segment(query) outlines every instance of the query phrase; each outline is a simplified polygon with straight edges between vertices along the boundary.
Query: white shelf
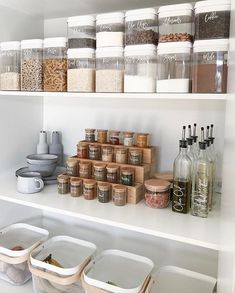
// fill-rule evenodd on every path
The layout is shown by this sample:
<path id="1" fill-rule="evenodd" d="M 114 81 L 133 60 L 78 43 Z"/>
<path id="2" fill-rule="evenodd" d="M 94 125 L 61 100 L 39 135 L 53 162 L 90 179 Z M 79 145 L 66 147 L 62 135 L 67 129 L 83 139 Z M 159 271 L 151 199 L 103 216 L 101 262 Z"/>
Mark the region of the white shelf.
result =
<path id="1" fill-rule="evenodd" d="M 68 216 L 125 229 L 154 236 L 160 237 L 198 246 L 215 250 L 219 250 L 219 203 L 207 219 L 194 217 L 189 214 L 185 215 L 181 214 L 173 213 L 170 208 L 160 210 L 150 209 L 142 202 L 136 205 L 127 205 L 123 207 L 115 207 L 112 203 L 102 204 L 96 200 L 88 201 L 82 197 L 78 198 L 73 198 L 69 195 L 59 195 L 55 185 L 45 187 L 41 193 L 32 195 L 24 195 L 16 192 L 16 179 L 13 173 L 0 177 L 0 200 L 6 201 L 61 214 L 61 215 Z"/>
<path id="2" fill-rule="evenodd" d="M 10 293 L 32 293 L 33 291 L 32 281 L 31 280 L 29 281 L 25 284 L 21 286 L 14 286 L 2 280 L 0 280 L 0 292 L 5 293 L 9 292 Z"/>

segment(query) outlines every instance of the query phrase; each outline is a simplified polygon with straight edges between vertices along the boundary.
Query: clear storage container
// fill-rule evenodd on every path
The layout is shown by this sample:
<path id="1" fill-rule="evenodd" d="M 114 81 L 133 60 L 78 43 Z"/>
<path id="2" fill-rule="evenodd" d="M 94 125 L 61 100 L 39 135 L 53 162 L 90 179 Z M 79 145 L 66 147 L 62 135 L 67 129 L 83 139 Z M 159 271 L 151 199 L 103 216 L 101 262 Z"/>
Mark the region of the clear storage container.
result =
<path id="1" fill-rule="evenodd" d="M 151 93 L 155 92 L 156 88 L 156 80 L 157 58 L 157 53 L 156 46 L 147 44 L 149 45 L 143 45 L 127 46 L 125 49 L 125 67 L 124 88 L 124 92 L 140 92 Z"/>
<path id="2" fill-rule="evenodd" d="M 43 64 L 44 84 L 44 91 L 53 92 L 62 92 L 67 91 L 67 38 L 48 38 L 44 40 L 44 54 L 43 58 L 44 58 Z"/>
<path id="3" fill-rule="evenodd" d="M 86 15 L 82 16 L 68 17 L 68 48 L 72 49 L 73 48 L 90 48 L 95 49 L 96 47 L 96 32 L 95 21 L 95 17 L 91 15 Z"/>
<path id="4" fill-rule="evenodd" d="M 25 40 L 21 41 L 21 90 L 24 91 L 42 91 L 43 89 L 43 40 L 39 39 L 34 39 L 32 40 Z"/>
<path id="5" fill-rule="evenodd" d="M 159 33 L 159 43 L 164 42 L 193 41 L 193 6 L 189 3 L 184 4 L 168 5 L 160 7 L 158 11 Z"/>
<path id="6" fill-rule="evenodd" d="M 170 187 L 171 183 L 167 181 L 163 180 L 154 179 L 150 179 L 145 181 L 144 186 L 145 184 L 145 201 L 148 206 L 152 208 L 166 208 L 168 205 L 170 201 Z"/>
<path id="7" fill-rule="evenodd" d="M 148 8 L 144 9 L 132 10 L 126 12 L 125 27 L 125 45 L 133 45 L 148 44 L 152 44 L 157 45 L 158 41 L 158 34 L 157 17 L 156 10 L 153 8 Z"/>
<path id="8" fill-rule="evenodd" d="M 228 56 L 228 44 L 229 44 L 227 39 L 221 39 L 219 40 L 207 40 L 195 41 L 193 49 L 194 50 L 193 57 L 192 82 L 192 89 L 193 93 L 227 93 L 227 78 L 228 66 L 227 62 Z"/>
<path id="9" fill-rule="evenodd" d="M 186 93 L 191 92 L 191 68 L 192 46 L 191 42 L 186 42 L 182 43 L 178 42 L 176 43 L 163 43 L 159 44 L 158 49 L 158 64 L 157 69 L 158 73 L 157 76 L 156 91 L 159 93 Z"/>
<path id="10" fill-rule="evenodd" d="M 219 1 L 210 0 L 204 1 L 196 2 L 195 7 L 195 40 L 214 39 L 220 39 L 229 38 L 230 22 L 230 11 L 231 7 L 230 0 L 225 0 Z"/>
<path id="11" fill-rule="evenodd" d="M 123 47 L 124 41 L 124 31 L 125 27 L 124 22 L 124 13 L 120 12 L 115 12 L 117 13 L 111 13 L 101 14 L 97 15 L 96 20 L 96 42 L 97 48 L 104 47 Z"/>
<path id="12" fill-rule="evenodd" d="M 124 84 L 124 70 L 123 47 L 110 47 L 108 48 L 100 48 L 96 50 L 96 92 L 123 92 Z"/>
<path id="13" fill-rule="evenodd" d="M 95 50 L 87 48 L 85 49 L 68 49 L 68 70 L 67 74 L 68 82 L 68 92 L 94 92 L 95 88 Z"/>
<path id="14" fill-rule="evenodd" d="M 20 59 L 20 42 L 14 41 L 10 42 L 2 42 L 1 45 L 1 77 L 0 82 L 1 86 L 1 90 L 12 90 L 19 91 L 21 86 L 20 85 L 21 64 Z"/>

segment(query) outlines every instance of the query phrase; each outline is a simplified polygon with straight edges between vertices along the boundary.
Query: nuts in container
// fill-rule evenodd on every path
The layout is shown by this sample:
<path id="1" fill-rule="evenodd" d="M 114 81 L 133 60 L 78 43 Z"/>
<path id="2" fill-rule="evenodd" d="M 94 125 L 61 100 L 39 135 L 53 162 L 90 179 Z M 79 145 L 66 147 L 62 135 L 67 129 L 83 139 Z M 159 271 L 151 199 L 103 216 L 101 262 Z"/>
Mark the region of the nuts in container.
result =
<path id="1" fill-rule="evenodd" d="M 148 206 L 152 208 L 165 208 L 168 206 L 170 199 L 170 195 L 169 190 L 170 186 L 170 182 L 162 180 L 152 179 L 150 179 L 145 181 L 145 201 Z"/>

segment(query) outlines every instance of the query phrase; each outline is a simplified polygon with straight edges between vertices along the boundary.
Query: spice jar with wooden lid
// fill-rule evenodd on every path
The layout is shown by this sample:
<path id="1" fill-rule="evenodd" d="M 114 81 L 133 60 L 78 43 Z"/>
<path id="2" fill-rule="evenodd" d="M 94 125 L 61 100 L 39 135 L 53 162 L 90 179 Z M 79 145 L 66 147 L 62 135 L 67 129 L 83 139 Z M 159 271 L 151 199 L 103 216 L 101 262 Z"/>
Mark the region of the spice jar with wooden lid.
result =
<path id="1" fill-rule="evenodd" d="M 95 133 L 96 129 L 91 128 L 87 128 L 86 130 L 85 128 L 85 140 L 88 142 L 95 142 Z"/>
<path id="2" fill-rule="evenodd" d="M 78 178 L 72 177 L 70 180 L 70 193 L 72 197 L 78 197 L 82 195 L 82 189 L 83 191 L 82 184 L 82 180 Z"/>
<path id="3" fill-rule="evenodd" d="M 78 163 L 77 159 L 73 158 L 69 158 L 67 162 L 67 168 L 66 166 L 67 171 L 67 175 L 72 176 L 78 176 Z"/>
<path id="4" fill-rule="evenodd" d="M 117 206 L 122 206 L 126 205 L 127 201 L 127 188 L 121 185 L 117 185 L 113 186 L 113 193 L 112 195 L 113 199 L 113 203 Z"/>
<path id="5" fill-rule="evenodd" d="M 143 155 L 143 151 L 141 149 L 137 148 L 130 148 L 129 151 L 129 161 L 128 159 L 129 164 L 134 165 L 142 165 Z"/>
<path id="6" fill-rule="evenodd" d="M 115 150 L 115 161 L 116 163 L 125 164 L 127 163 L 127 159 L 128 149 L 124 147 L 117 147 Z"/>
<path id="7" fill-rule="evenodd" d="M 100 160 L 101 156 L 101 146 L 98 144 L 89 144 L 89 159 L 94 160 Z"/>
<path id="8" fill-rule="evenodd" d="M 97 142 L 103 144 L 103 143 L 107 143 L 107 136 L 108 130 L 106 130 L 98 129 L 97 132 Z"/>
<path id="9" fill-rule="evenodd" d="M 69 193 L 69 183 L 70 179 L 68 175 L 60 175 L 57 177 L 58 187 L 57 185 L 58 189 L 58 193 L 61 194 L 65 194 Z"/>
<path id="10" fill-rule="evenodd" d="M 148 147 L 148 142 L 149 134 L 147 133 L 137 133 L 136 136 L 136 145 L 137 147 L 146 148 Z"/>
<path id="11" fill-rule="evenodd" d="M 87 178 L 87 179 L 91 177 L 91 163 L 86 161 L 84 162 L 79 162 L 79 177 L 83 178 Z"/>
<path id="12" fill-rule="evenodd" d="M 130 147 L 134 145 L 134 132 L 124 132 L 123 135 L 123 142 L 124 146 L 126 146 Z"/>
<path id="13" fill-rule="evenodd" d="M 170 197 L 172 201 L 173 193 L 173 172 L 163 172 L 161 173 L 155 173 L 153 177 L 160 180 L 164 180 L 169 182 L 171 183 L 170 188 Z"/>
<path id="14" fill-rule="evenodd" d="M 95 180 L 100 181 L 106 181 L 106 165 L 101 163 L 96 163 L 98 164 L 94 164 L 93 171 L 93 175 Z"/>
<path id="15" fill-rule="evenodd" d="M 88 143 L 84 142 L 80 142 L 77 146 L 77 157 L 83 159 L 87 159 L 88 157 L 88 145 L 89 147 Z"/>
<path id="16" fill-rule="evenodd" d="M 134 168 L 123 168 L 121 171 L 120 180 L 121 178 L 121 184 L 129 186 L 133 186 L 134 184 L 134 176 L 135 172 Z"/>
<path id="17" fill-rule="evenodd" d="M 102 203 L 106 203 L 110 201 L 111 193 L 111 184 L 107 183 L 98 183 L 97 189 L 97 193 L 98 201 Z"/>
<path id="18" fill-rule="evenodd" d="M 109 137 L 109 142 L 114 145 L 119 145 L 120 143 L 120 131 L 110 130 Z"/>
<path id="19" fill-rule="evenodd" d="M 117 183 L 119 180 L 119 168 L 120 170 L 119 166 L 115 165 L 109 165 L 106 167 L 107 173 L 106 172 L 107 182 L 113 183 Z"/>
<path id="20" fill-rule="evenodd" d="M 83 183 L 83 194 L 85 199 L 88 200 L 92 200 L 96 198 L 96 188 L 97 184 L 95 180 L 89 179 L 88 180 L 84 180 Z"/>
<path id="21" fill-rule="evenodd" d="M 112 162 L 113 160 L 113 147 L 111 146 L 103 146 L 102 149 L 102 161 L 107 162 Z"/>
<path id="22" fill-rule="evenodd" d="M 154 179 L 150 179 L 145 181 L 145 200 L 147 205 L 152 208 L 165 208 L 168 206 L 170 199 L 170 195 L 169 190 L 170 186 L 170 182 L 163 180 Z"/>

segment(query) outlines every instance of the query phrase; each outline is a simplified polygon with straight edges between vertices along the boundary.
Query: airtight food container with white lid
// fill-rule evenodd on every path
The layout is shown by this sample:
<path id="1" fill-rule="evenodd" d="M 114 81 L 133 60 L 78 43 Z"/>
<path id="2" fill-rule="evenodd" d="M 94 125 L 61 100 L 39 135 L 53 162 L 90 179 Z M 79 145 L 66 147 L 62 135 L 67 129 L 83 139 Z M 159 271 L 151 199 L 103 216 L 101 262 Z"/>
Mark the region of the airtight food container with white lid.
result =
<path id="1" fill-rule="evenodd" d="M 14 285 L 22 285 L 28 281 L 31 277 L 27 262 L 30 252 L 48 238 L 49 233 L 48 231 L 31 225 L 18 223 L 19 224 L 14 224 L 5 228 L 0 231 L 0 278 Z"/>
<path id="2" fill-rule="evenodd" d="M 87 293 L 106 292 L 117 293 L 138 293 L 143 292 L 143 288 L 149 280 L 151 274 L 154 267 L 154 263 L 149 259 L 145 257 L 141 256 L 118 250 L 106 250 L 101 253 L 96 259 L 85 268 L 82 280 L 83 282 L 83 286 Z"/>
<path id="3" fill-rule="evenodd" d="M 31 272 L 33 276 L 33 284 L 34 292 L 38 293 L 51 292 L 55 293 L 64 292 L 69 292 L 78 293 L 83 292 L 80 283 L 80 276 L 84 268 L 90 261 L 93 258 L 96 251 L 96 246 L 92 243 L 78 239 L 66 236 L 57 236 L 50 239 L 32 252 L 30 257 L 29 266 Z"/>

